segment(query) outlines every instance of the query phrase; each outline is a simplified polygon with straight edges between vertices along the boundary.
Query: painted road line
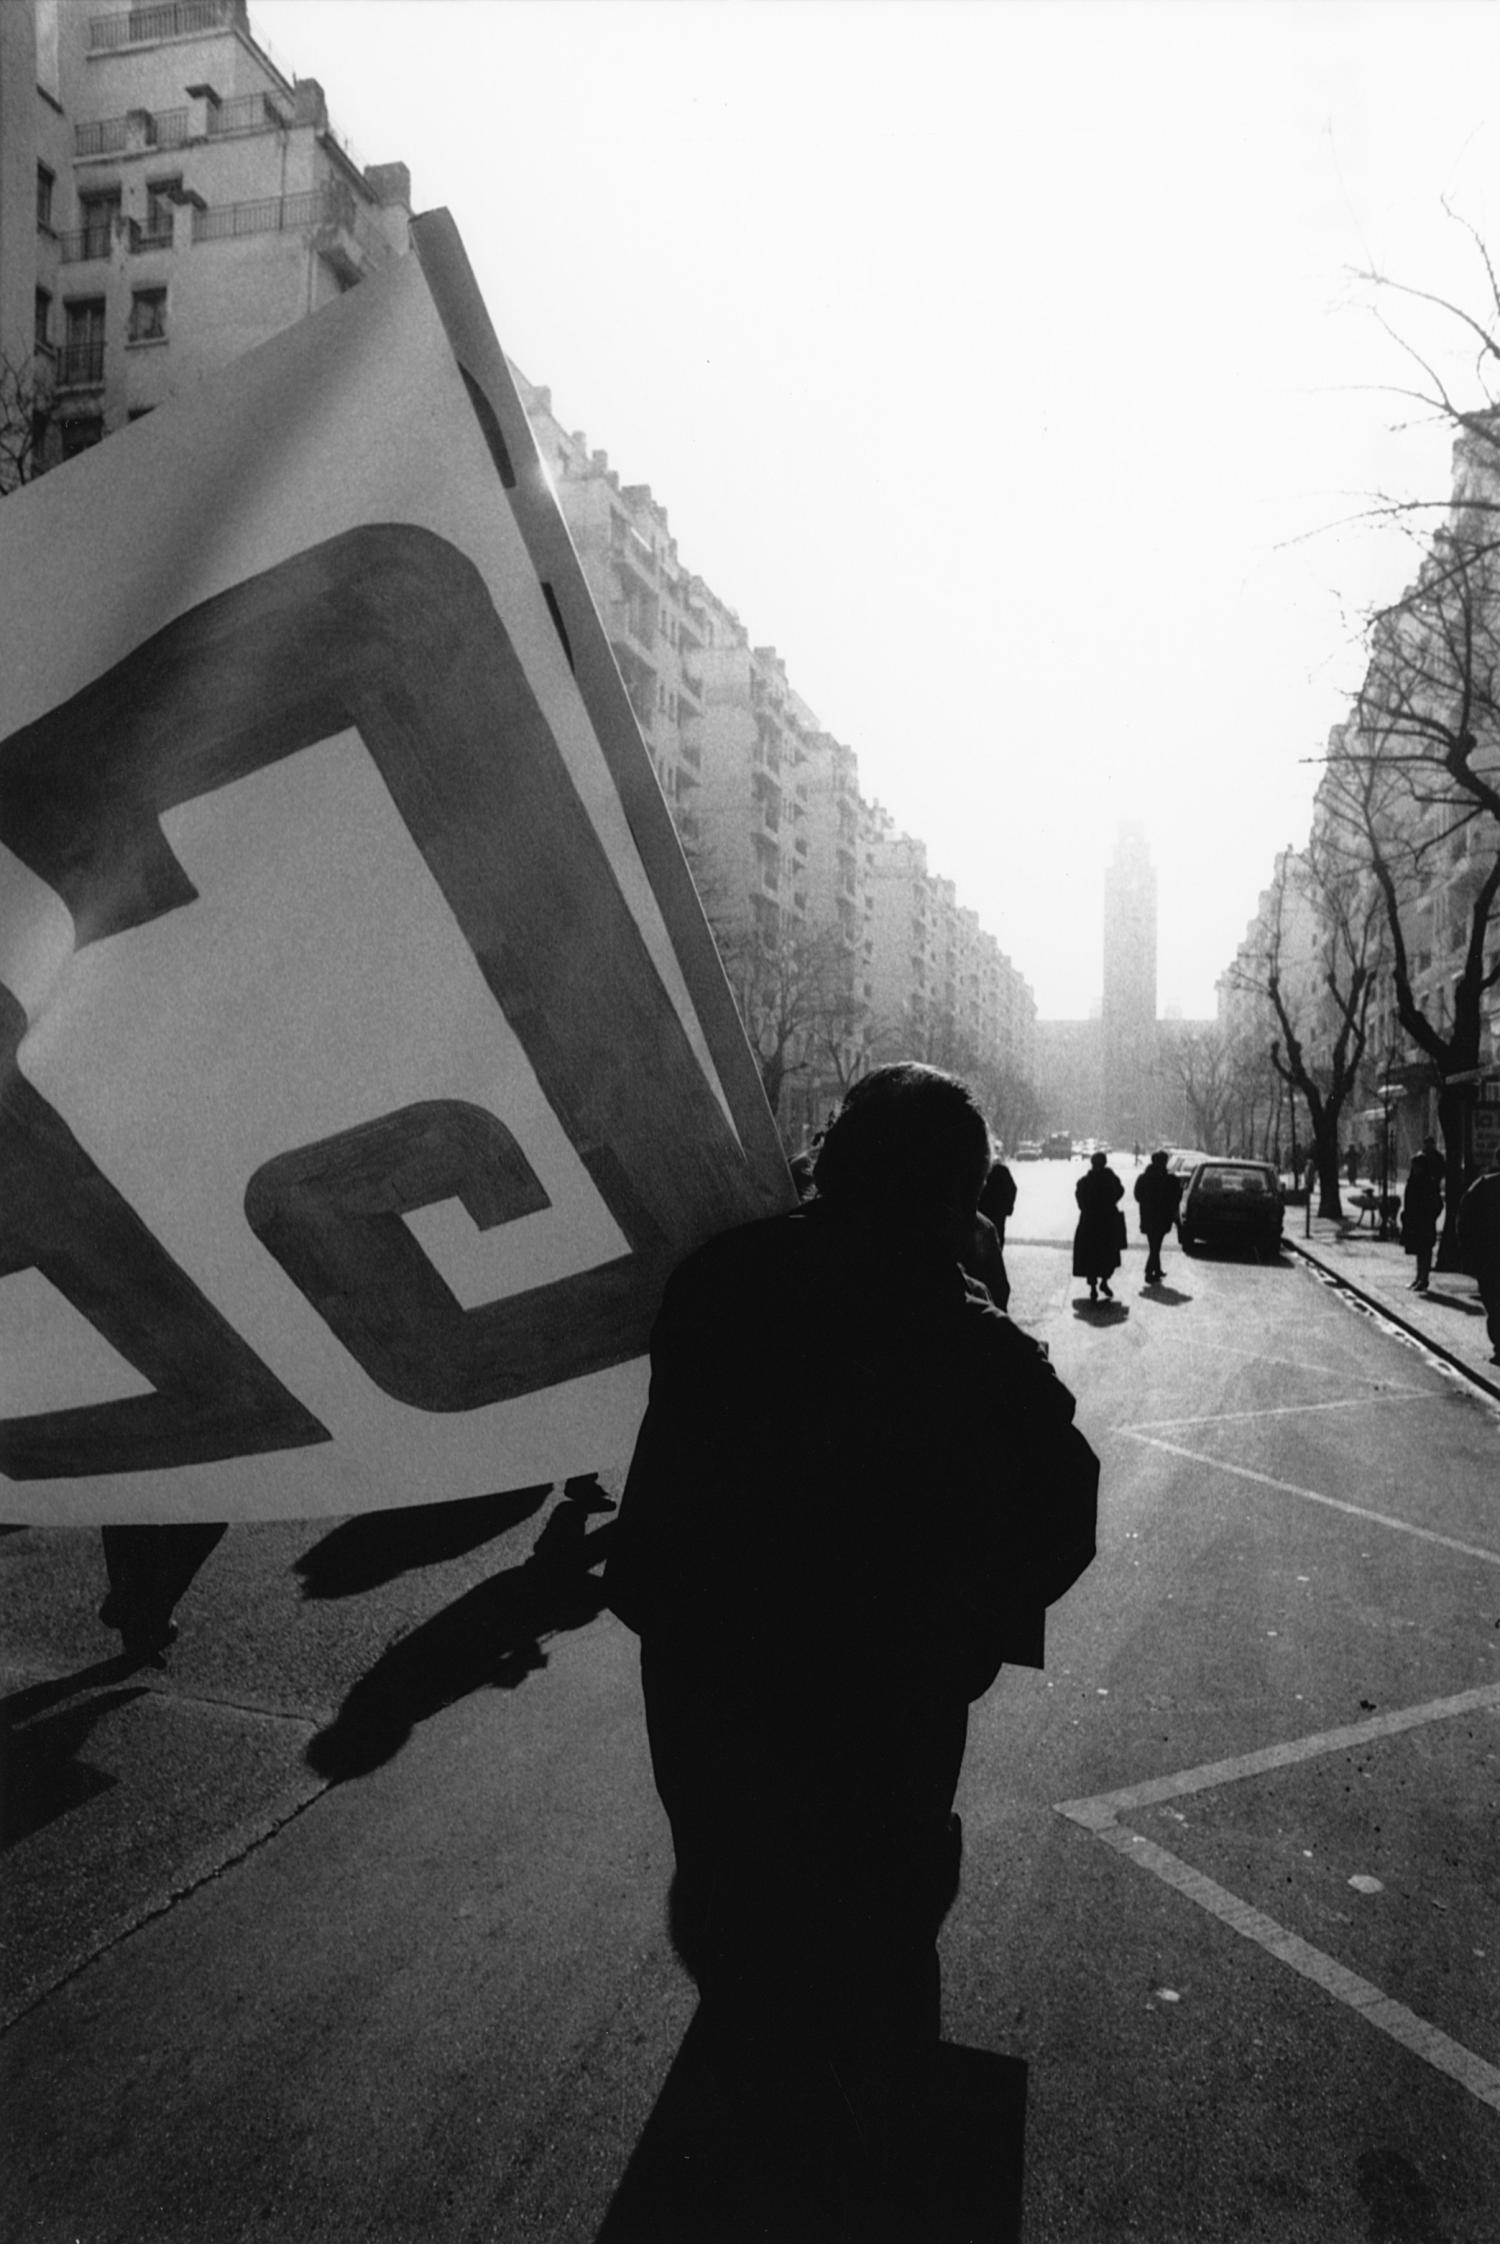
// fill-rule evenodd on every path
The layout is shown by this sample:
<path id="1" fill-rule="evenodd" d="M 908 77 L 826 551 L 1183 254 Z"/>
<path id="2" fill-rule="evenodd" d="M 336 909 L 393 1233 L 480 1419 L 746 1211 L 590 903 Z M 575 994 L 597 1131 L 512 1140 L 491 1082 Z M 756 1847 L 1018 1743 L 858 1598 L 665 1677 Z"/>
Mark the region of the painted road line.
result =
<path id="1" fill-rule="evenodd" d="M 1449 1388 L 1408 1387 L 1385 1389 L 1353 1397 L 1324 1400 L 1138 1423 L 1120 1428 L 1121 1432 L 1134 1433 L 1236 1422 L 1309 1412 L 1357 1408 L 1392 1400 L 1433 1399 L 1452 1400 Z"/>
<path id="2" fill-rule="evenodd" d="M 1056 1811 L 1250 1940 L 1402 2046 L 1455 2081 L 1491 2109 L 1500 2113 L 1500 2069 L 1453 2039 L 1369 1982 L 1163 1847 L 1118 1823 L 1120 1814 L 1467 1713 L 1500 1709 L 1500 1683 L 1223 1761 L 1208 1764 L 1106 1794 L 1056 1804 Z"/>
<path id="3" fill-rule="evenodd" d="M 1320 1377 L 1345 1377 L 1358 1375 L 1355 1367 L 1324 1364 L 1273 1356 L 1256 1349 L 1199 1338 L 1178 1338 L 1174 1335 L 1173 1346 L 1179 1350 L 1219 1353 L 1228 1353 L 1255 1363 L 1286 1368 Z"/>
<path id="4" fill-rule="evenodd" d="M 1438 1700 L 1390 1712 L 1358 1723 L 1310 1735 L 1089 1798 L 1059 1804 L 1058 1811 L 1091 1828 L 1102 1828 L 1121 1814 L 1351 1748 L 1356 1748 L 1433 1722 L 1487 1709 L 1500 1710 L 1500 1681 Z"/>
<path id="5" fill-rule="evenodd" d="M 1473 1545 L 1374 1510 L 1309 1489 L 1229 1461 L 1197 1453 L 1153 1434 L 1124 1427 L 1120 1430 L 1146 1445 L 1184 1459 L 1376 1524 L 1492 1565 L 1500 1566 L 1500 1551 Z"/>

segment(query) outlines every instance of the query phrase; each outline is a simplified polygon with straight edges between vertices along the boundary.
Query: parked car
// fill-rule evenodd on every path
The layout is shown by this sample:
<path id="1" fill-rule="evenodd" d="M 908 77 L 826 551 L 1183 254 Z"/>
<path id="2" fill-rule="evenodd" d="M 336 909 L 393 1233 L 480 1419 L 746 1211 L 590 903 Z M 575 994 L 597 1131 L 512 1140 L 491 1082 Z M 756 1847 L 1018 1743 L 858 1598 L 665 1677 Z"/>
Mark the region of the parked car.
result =
<path id="1" fill-rule="evenodd" d="M 1169 1150 L 1167 1167 L 1170 1173 L 1179 1179 L 1185 1192 L 1194 1170 L 1211 1157 L 1200 1150 L 1183 1148 L 1174 1148 Z"/>
<path id="2" fill-rule="evenodd" d="M 1015 1149 L 1014 1158 L 1018 1161 L 1034 1161 L 1042 1159 L 1042 1147 L 1038 1141 L 1024 1140 L 1019 1142 Z"/>
<path id="3" fill-rule="evenodd" d="M 1233 1243 L 1249 1245 L 1258 1253 L 1274 1258 L 1280 1252 L 1284 1214 L 1283 1200 L 1275 1168 L 1269 1162 L 1205 1157 L 1198 1161 L 1187 1184 L 1179 1211 L 1178 1228 L 1183 1253 L 1192 1253 L 1200 1243 Z"/>
<path id="4" fill-rule="evenodd" d="M 1074 1149 L 1072 1135 L 1067 1132 L 1049 1133 L 1044 1142 L 1044 1158 L 1070 1160 L 1073 1156 Z"/>

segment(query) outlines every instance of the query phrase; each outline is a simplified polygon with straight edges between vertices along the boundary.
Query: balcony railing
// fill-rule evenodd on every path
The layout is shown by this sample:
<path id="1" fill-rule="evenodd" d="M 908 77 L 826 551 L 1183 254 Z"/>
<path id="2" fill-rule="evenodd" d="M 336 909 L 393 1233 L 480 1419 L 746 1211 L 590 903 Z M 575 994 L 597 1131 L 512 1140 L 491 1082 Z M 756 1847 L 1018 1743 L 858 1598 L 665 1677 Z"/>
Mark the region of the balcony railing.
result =
<path id="1" fill-rule="evenodd" d="M 120 154 L 130 146 L 133 126 L 142 147 L 169 149 L 184 145 L 190 137 L 191 110 L 182 108 L 160 112 L 136 111 L 123 116 L 77 123 L 75 127 L 75 156 L 82 157 Z"/>
<path id="2" fill-rule="evenodd" d="M 264 91 L 207 106 L 207 135 L 217 138 L 285 128 L 289 120 L 270 94 Z"/>
<path id="3" fill-rule="evenodd" d="M 299 193 L 194 211 L 192 235 L 194 243 L 238 239 L 270 232 L 308 230 L 322 226 L 337 226 L 356 236 L 362 247 L 370 247 L 372 239 L 361 218 L 353 195 L 343 186 L 331 183 Z"/>
<path id="4" fill-rule="evenodd" d="M 100 338 L 87 341 L 64 343 L 57 355 L 56 385 L 60 389 L 102 386 L 104 378 L 104 340 Z"/>
<path id="5" fill-rule="evenodd" d="M 88 27 L 89 51 L 109 51 L 130 45 L 210 32 L 230 26 L 236 16 L 232 0 L 167 0 L 167 4 L 132 9 L 92 19 Z"/>
<path id="6" fill-rule="evenodd" d="M 129 230 L 129 247 L 131 255 L 160 250 L 170 250 L 174 245 L 174 233 L 170 220 L 164 221 L 159 215 L 153 224 L 143 225 L 132 220 Z"/>
<path id="7" fill-rule="evenodd" d="M 108 259 L 112 253 L 113 219 L 94 223 L 80 229 L 58 235 L 60 262 L 65 263 L 89 262 Z"/>

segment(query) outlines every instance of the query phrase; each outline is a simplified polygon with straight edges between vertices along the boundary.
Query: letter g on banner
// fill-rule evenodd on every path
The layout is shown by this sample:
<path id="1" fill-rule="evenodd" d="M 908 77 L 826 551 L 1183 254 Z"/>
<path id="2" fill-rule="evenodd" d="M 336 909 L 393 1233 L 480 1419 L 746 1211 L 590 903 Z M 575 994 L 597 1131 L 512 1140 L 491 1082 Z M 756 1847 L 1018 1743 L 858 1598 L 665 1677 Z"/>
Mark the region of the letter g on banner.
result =
<path id="1" fill-rule="evenodd" d="M 629 1248 L 612 1262 L 465 1311 L 402 1220 L 407 1210 L 456 1195 L 483 1228 L 548 1204 L 512 1133 L 483 1109 L 443 1100 L 406 1108 L 314 1145 L 288 1148 L 237 1187 L 255 1235 L 373 1380 L 408 1405 L 435 1411 L 473 1410 L 643 1354 L 666 1270 L 699 1239 L 754 1212 L 743 1152 L 683 1027 L 482 576 L 450 542 L 410 525 L 372 525 L 327 541 L 187 612 L 47 717 L 0 742 L 0 839 L 67 904 L 79 949 L 193 904 L 196 892 L 161 828 L 164 812 L 355 727 L 548 1100 Z M 137 1283 L 107 1226 L 87 1248 L 115 1290 Z M 215 1455 L 326 1438 L 308 1415 Z M 15 1109 L 32 1138 L 61 1122 L 34 1092 Z M 41 1165 L 36 1190 L 65 1192 L 64 1169 Z M 133 1470 L 123 1452 L 90 1469 Z M 87 1285 L 73 1296 L 98 1324 Z M 0 1468 L 29 1477 L 24 1456 Z"/>

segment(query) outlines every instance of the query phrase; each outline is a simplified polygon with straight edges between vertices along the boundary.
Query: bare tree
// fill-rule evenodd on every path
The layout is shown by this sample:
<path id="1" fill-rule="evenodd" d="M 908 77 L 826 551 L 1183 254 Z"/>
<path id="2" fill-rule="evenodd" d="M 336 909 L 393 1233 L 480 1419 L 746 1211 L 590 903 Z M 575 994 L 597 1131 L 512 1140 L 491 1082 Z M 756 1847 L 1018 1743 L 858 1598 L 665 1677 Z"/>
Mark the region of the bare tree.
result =
<path id="1" fill-rule="evenodd" d="M 1383 916 L 1378 894 L 1344 850 L 1316 831 L 1305 852 L 1286 851 L 1277 862 L 1257 944 L 1242 954 L 1235 976 L 1237 986 L 1262 1002 L 1267 1055 L 1277 1075 L 1307 1107 L 1319 1180 L 1319 1215 L 1340 1217 L 1339 1132 L 1342 1115 L 1357 1086 L 1367 1041 L 1371 1002 L 1382 963 Z"/>
<path id="2" fill-rule="evenodd" d="M 1234 1049 L 1226 1033 L 1216 1025 L 1174 1029 L 1160 1038 L 1155 1073 L 1181 1095 L 1197 1146 L 1207 1153 L 1222 1150 L 1234 1097 Z"/>
<path id="3" fill-rule="evenodd" d="M 1366 871 L 1385 919 L 1395 1014 L 1401 1029 L 1430 1065 L 1445 1148 L 1449 1206 L 1455 1205 L 1464 1183 L 1465 1093 L 1458 1080 L 1478 1070 L 1484 1045 L 1485 997 L 1500 981 L 1496 902 L 1500 895 L 1500 548 L 1487 513 L 1461 498 L 1448 524 L 1435 534 L 1414 586 L 1371 620 L 1368 667 L 1351 719 L 1333 734 L 1320 796 L 1346 866 Z M 1439 1263 L 1449 1267 L 1456 1247 L 1446 1228 Z"/>
<path id="4" fill-rule="evenodd" d="M 851 961 L 847 943 L 837 925 L 779 925 L 773 927 L 743 926 L 715 932 L 748 1039 L 754 1051 L 769 1106 L 778 1117 L 784 1090 L 792 1078 L 807 1074 L 840 1031 L 851 1038 L 865 1011 L 853 995 Z"/>
<path id="5" fill-rule="evenodd" d="M 48 441 L 52 421 L 53 381 L 50 363 L 41 355 L 19 360 L 0 352 L 0 496 L 7 495 L 41 475 L 51 463 Z"/>

